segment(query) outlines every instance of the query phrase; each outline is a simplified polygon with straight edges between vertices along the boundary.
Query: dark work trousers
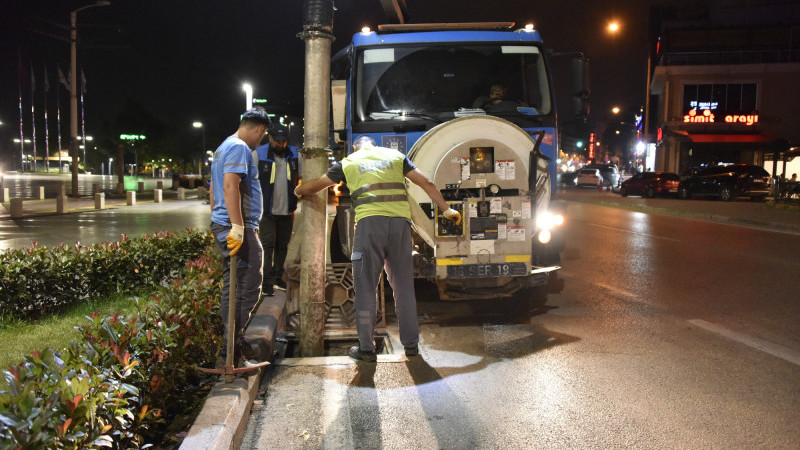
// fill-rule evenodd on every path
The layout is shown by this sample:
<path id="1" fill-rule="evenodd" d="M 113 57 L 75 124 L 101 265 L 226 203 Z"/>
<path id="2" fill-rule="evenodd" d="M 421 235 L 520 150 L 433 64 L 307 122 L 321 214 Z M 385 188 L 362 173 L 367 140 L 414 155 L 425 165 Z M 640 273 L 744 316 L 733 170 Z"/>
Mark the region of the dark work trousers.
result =
<path id="1" fill-rule="evenodd" d="M 291 237 L 292 227 L 293 215 L 264 215 L 261 221 L 259 229 L 259 235 L 264 252 L 264 277 L 263 284 L 265 288 L 273 285 L 278 281 L 282 279 L 289 241 Z"/>
<path id="2" fill-rule="evenodd" d="M 377 303 L 376 290 L 381 270 L 385 268 L 388 280 L 393 290 L 396 314 L 399 324 L 400 340 L 404 347 L 416 347 L 419 340 L 413 273 L 411 226 L 410 220 L 403 218 L 379 216 L 369 216 L 359 220 L 356 227 L 352 257 L 357 321 L 356 325 L 359 337 L 361 351 L 375 351 L 374 333 L 376 321 Z"/>
<path id="3" fill-rule="evenodd" d="M 236 288 L 236 300 L 235 335 L 237 342 L 233 345 L 238 346 L 238 342 L 250 318 L 251 313 L 260 297 L 263 274 L 262 270 L 263 250 L 256 232 L 253 228 L 245 228 L 242 246 L 236 254 L 238 258 Z M 211 223 L 211 230 L 215 238 L 216 245 L 222 259 L 223 273 L 223 286 L 221 294 L 221 306 L 220 313 L 225 329 L 225 345 L 221 354 L 226 355 L 228 330 L 228 315 L 230 284 L 230 251 L 227 247 L 226 239 L 232 227 Z"/>

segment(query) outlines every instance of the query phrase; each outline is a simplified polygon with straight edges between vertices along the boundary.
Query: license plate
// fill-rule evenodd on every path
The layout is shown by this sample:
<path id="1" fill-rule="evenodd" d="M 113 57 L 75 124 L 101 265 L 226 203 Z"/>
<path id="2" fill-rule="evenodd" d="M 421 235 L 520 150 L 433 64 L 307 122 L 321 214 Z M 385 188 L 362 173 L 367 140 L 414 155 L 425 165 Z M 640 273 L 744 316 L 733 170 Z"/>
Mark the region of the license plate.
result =
<path id="1" fill-rule="evenodd" d="M 668 189 L 668 192 L 673 193 L 677 193 L 678 191 L 677 187 L 676 189 Z"/>
<path id="2" fill-rule="evenodd" d="M 467 265 L 453 265 L 447 266 L 447 278 L 464 278 L 487 277 L 516 276 L 526 275 L 526 267 L 525 263 L 514 262 L 514 263 L 469 264 Z"/>

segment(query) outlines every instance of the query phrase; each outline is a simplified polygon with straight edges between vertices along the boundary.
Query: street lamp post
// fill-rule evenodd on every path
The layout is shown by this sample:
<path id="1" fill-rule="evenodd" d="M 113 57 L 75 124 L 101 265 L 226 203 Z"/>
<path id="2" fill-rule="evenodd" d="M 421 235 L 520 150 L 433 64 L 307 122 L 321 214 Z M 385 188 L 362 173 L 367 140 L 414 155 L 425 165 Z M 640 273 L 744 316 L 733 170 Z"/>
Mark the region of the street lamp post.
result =
<path id="1" fill-rule="evenodd" d="M 205 139 L 205 128 L 203 122 L 196 121 L 192 124 L 194 128 L 200 128 L 202 132 L 202 146 L 201 157 L 198 166 L 198 171 L 202 179 L 202 168 L 203 160 L 205 156 L 205 148 L 206 144 Z"/>
<path id="2" fill-rule="evenodd" d="M 253 100 L 253 90 L 252 85 L 248 83 L 244 83 L 241 88 L 245 91 L 246 97 L 246 109 L 244 110 L 248 110 L 252 108 Z"/>
<path id="3" fill-rule="evenodd" d="M 78 185 L 78 168 L 77 164 L 78 152 L 78 133 L 77 100 L 77 13 L 82 10 L 97 6 L 106 6 L 110 5 L 110 1 L 106 0 L 98 0 L 95 4 L 86 5 L 70 12 L 70 44 L 71 51 L 70 66 L 70 133 L 71 137 L 70 148 L 70 152 L 72 160 L 72 195 L 75 197 L 79 196 Z"/>

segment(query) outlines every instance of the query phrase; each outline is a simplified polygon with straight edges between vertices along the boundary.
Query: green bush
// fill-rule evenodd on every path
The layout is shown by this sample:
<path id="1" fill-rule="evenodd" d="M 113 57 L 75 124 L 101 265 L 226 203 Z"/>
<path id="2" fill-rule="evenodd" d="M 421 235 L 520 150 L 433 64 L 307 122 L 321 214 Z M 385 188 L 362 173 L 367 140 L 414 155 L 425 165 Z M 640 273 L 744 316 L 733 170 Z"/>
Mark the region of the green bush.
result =
<path id="1" fill-rule="evenodd" d="M 88 317 L 89 323 L 78 328 L 84 337 L 61 354 L 48 350 L 43 355 L 33 354 L 4 373 L 9 386 L 9 391 L 0 391 L 0 448 L 85 448 L 89 447 L 144 448 L 158 442 L 168 424 L 168 418 L 198 406 L 198 396 L 194 394 L 208 377 L 190 366 L 212 364 L 221 341 L 222 327 L 217 313 L 222 271 L 214 249 L 210 245 L 204 255 L 187 263 L 181 277 L 159 287 L 148 301 L 137 300 L 137 314 L 131 317 L 119 315 Z"/>
<path id="2" fill-rule="evenodd" d="M 0 318 L 35 319 L 61 311 L 91 297 L 105 296 L 111 293 L 157 285 L 178 275 L 186 260 L 200 255 L 214 241 L 208 232 L 195 232 L 188 230 L 181 233 L 162 232 L 131 239 L 122 234 L 122 241 L 115 243 L 108 242 L 87 246 L 78 243 L 73 246 L 61 245 L 52 249 L 35 245 L 30 248 L 8 251 L 0 253 Z"/>

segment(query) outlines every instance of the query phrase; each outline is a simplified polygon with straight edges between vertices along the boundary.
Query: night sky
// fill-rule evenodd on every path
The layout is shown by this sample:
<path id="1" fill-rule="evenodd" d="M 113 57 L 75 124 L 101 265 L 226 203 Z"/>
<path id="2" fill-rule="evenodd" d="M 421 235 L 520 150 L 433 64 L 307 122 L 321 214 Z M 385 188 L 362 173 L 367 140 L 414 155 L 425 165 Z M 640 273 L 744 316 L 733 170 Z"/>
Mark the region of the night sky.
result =
<path id="1" fill-rule="evenodd" d="M 197 139 L 197 131 L 192 129 L 192 121 L 204 121 L 209 148 L 234 131 L 246 100 L 240 85 L 247 81 L 254 85 L 254 97 L 268 99 L 271 110 L 301 116 L 303 108 L 304 44 L 296 35 L 302 28 L 302 0 L 111 0 L 111 6 L 89 8 L 78 13 L 80 44 L 77 57 L 86 77 L 86 134 L 136 133 L 140 130 L 127 129 L 130 119 L 119 115 L 122 110 L 147 112 L 166 125 L 166 133 L 173 133 L 181 139 Z M 646 39 L 649 5 L 656 2 L 644 0 L 550 1 L 513 0 L 497 1 L 437 0 L 406 0 L 412 22 L 515 21 L 519 27 L 533 21 L 548 47 L 558 52 L 583 51 L 591 60 L 592 122 L 601 122 L 614 104 L 627 109 L 644 103 L 646 60 Z M 18 152 L 11 140 L 19 135 L 18 94 L 21 56 L 24 133 L 27 139 L 31 134 L 31 64 L 36 78 L 37 136 L 43 148 L 44 69 L 47 65 L 50 88 L 48 96 L 52 148 L 55 134 L 55 89 L 59 86 L 56 65 L 68 76 L 69 66 L 68 24 L 69 11 L 93 3 L 89 1 L 57 0 L 2 1 L 0 55 L 0 153 Z M 345 46 L 362 25 L 376 26 L 386 21 L 378 0 L 336 0 L 333 53 Z M 604 30 L 611 19 L 619 20 L 624 30 L 614 38 Z M 62 115 L 68 113 L 68 92 L 60 86 Z M 62 135 L 67 143 L 69 122 L 67 116 L 62 116 Z M 569 79 L 555 79 L 556 89 L 569 87 Z"/>

